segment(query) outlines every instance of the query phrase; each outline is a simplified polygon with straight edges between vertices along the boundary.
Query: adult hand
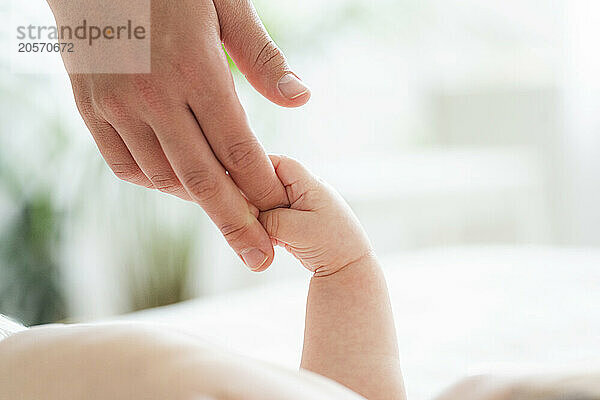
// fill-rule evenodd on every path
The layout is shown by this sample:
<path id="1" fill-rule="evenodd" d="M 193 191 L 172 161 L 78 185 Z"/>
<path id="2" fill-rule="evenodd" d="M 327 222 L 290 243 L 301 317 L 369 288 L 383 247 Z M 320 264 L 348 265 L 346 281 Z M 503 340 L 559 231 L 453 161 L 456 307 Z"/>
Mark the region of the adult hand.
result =
<path id="1" fill-rule="evenodd" d="M 151 0 L 151 74 L 119 74 L 85 73 L 69 68 L 86 57 L 84 45 L 73 54 L 63 53 L 79 111 L 92 134 L 102 155 L 117 177 L 135 184 L 159 190 L 199 204 L 216 224 L 231 246 L 251 269 L 258 271 L 266 269 L 273 259 L 273 249 L 268 236 L 256 218 L 259 211 L 288 205 L 286 193 L 261 145 L 253 133 L 236 93 L 223 45 L 252 85 L 270 101 L 285 107 L 294 107 L 306 104 L 311 92 L 291 71 L 284 56 L 264 28 L 250 0 Z M 81 0 L 48 0 L 59 26 L 73 24 L 92 15 L 98 16 L 110 8 L 112 15 L 121 15 L 127 19 L 132 13 L 132 3 L 139 0 L 112 2 Z M 114 62 L 125 62 L 129 54 L 123 54 L 123 61 L 118 58 Z M 94 51 L 101 51 L 102 46 L 94 43 Z"/>

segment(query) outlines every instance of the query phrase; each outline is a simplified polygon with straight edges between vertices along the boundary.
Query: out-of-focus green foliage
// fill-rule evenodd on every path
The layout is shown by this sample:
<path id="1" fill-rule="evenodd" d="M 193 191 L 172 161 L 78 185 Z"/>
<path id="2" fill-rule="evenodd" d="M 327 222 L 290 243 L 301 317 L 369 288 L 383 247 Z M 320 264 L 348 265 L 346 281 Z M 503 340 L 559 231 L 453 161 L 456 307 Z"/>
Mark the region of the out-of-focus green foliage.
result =
<path id="1" fill-rule="evenodd" d="M 37 114 L 47 129 L 39 133 L 38 145 L 31 145 L 32 153 L 39 148 L 45 149 L 45 157 L 38 160 L 38 165 L 32 166 L 27 157 L 10 145 L 12 139 L 22 139 L 17 134 L 27 135 L 15 128 L 13 117 L 19 116 L 16 110 L 28 110 L 30 116 L 35 106 L 28 88 L 40 83 L 39 77 L 17 76 L 12 82 L 0 81 L 0 102 L 7 121 L 0 128 L 2 143 L 0 150 L 0 195 L 9 209 L 7 217 L 0 224 L 0 312 L 11 316 L 29 325 L 41 324 L 63 320 L 67 315 L 67 308 L 61 283 L 61 234 L 64 222 L 63 214 L 55 201 L 48 178 L 39 175 L 39 171 L 50 172 L 56 158 L 60 158 L 65 146 L 65 131 L 56 118 L 39 109 Z"/>
<path id="2" fill-rule="evenodd" d="M 74 132 L 62 117 L 60 108 L 68 105 L 48 101 L 49 79 L 43 76 L 16 75 L 10 80 L 0 80 L 0 115 L 5 122 L 0 127 L 0 215 L 9 215 L 0 222 L 0 312 L 11 316 L 29 325 L 60 321 L 69 318 L 64 282 L 71 268 L 82 267 L 87 253 L 72 248 L 67 231 L 83 232 L 102 240 L 97 247 L 114 249 L 117 253 L 114 258 L 118 265 L 106 265 L 106 269 L 123 271 L 119 286 L 130 290 L 122 295 L 130 304 L 123 312 L 174 303 L 188 298 L 187 286 L 191 265 L 190 253 L 195 236 L 181 224 L 176 227 L 156 217 L 156 198 L 161 194 L 121 183 L 112 175 L 92 144 L 81 154 L 81 147 L 73 147 L 78 135 L 90 135 L 84 130 Z M 116 221 L 105 217 L 98 225 L 88 223 L 101 215 L 121 215 Z M 107 201 L 113 194 L 119 198 L 116 202 Z M 73 113 L 73 122 L 80 117 Z M 181 203 L 173 203 L 175 209 Z M 119 234 L 105 234 L 111 231 Z"/>
<path id="3" fill-rule="evenodd" d="M 17 211 L 10 219 L 0 234 L 2 238 L 0 242 L 0 312 L 12 316 L 28 325 L 34 325 L 59 321 L 66 317 L 66 306 L 61 289 L 58 251 L 59 247 L 62 218 L 52 201 L 48 193 L 40 193 L 20 199 Z"/>
<path id="4" fill-rule="evenodd" d="M 190 275 L 193 267 L 192 259 L 195 236 L 192 232 L 184 227 L 180 229 L 171 229 L 147 215 L 134 223 L 136 235 L 125 255 L 124 276 L 128 284 L 128 296 L 131 310 L 133 311 L 177 303 L 190 298 L 188 289 Z"/>

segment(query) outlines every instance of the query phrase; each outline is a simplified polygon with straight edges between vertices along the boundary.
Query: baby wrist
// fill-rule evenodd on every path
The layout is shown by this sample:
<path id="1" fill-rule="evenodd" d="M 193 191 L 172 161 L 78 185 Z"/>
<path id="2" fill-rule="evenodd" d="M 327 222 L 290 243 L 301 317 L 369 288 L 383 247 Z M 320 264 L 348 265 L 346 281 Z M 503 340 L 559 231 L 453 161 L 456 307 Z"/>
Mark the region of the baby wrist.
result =
<path id="1" fill-rule="evenodd" d="M 352 260 L 353 261 L 346 262 L 341 265 L 334 265 L 336 264 L 322 266 L 316 269 L 313 274 L 313 278 L 323 278 L 338 274 L 343 271 L 350 270 L 354 271 L 358 271 L 367 267 L 371 265 L 377 265 L 377 259 L 374 250 L 370 249 L 364 253 L 360 256 Z"/>

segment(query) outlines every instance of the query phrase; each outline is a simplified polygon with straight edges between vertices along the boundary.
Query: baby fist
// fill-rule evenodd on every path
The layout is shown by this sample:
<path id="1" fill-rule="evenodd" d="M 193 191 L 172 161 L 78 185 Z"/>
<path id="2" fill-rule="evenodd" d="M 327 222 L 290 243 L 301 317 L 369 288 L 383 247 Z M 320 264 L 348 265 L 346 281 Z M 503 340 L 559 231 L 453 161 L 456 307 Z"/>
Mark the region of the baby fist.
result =
<path id="1" fill-rule="evenodd" d="M 325 276 L 333 274 L 347 266 L 371 254 L 372 248 L 364 231 L 350 208 L 338 193 L 327 184 L 310 173 L 301 163 L 287 156 L 270 156 L 278 178 L 285 187 L 290 203 L 290 208 L 280 208 L 260 213 L 259 220 L 275 244 L 284 247 L 292 254 L 309 270 L 317 276 Z"/>

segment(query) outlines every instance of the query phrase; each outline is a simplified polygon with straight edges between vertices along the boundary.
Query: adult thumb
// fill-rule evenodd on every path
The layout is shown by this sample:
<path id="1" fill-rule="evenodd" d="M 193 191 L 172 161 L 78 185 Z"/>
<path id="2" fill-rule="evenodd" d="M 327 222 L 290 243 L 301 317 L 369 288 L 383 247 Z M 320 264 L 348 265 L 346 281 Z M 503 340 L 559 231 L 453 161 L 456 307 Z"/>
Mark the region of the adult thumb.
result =
<path id="1" fill-rule="evenodd" d="M 227 51 L 238 67 L 255 89 L 272 102 L 285 107 L 297 107 L 305 104 L 310 99 L 310 90 L 290 68 L 283 53 L 271 38 L 261 21 L 253 5 L 251 0 L 215 0 L 214 3 L 218 14 L 221 31 L 221 38 Z"/>

